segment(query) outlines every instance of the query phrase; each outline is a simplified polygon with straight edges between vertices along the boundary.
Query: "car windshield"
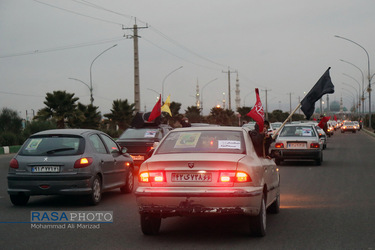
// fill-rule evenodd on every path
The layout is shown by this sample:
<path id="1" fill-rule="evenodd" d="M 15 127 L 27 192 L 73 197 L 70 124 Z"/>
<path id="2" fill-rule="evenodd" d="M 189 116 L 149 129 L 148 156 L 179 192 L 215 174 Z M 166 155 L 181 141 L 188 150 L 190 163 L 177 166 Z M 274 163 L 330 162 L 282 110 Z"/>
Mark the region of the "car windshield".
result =
<path id="1" fill-rule="evenodd" d="M 137 129 L 133 128 L 129 128 L 125 130 L 125 132 L 118 138 L 121 139 L 142 139 L 155 138 L 159 138 L 159 134 L 160 134 L 159 130 L 155 128 L 141 128 Z"/>
<path id="2" fill-rule="evenodd" d="M 282 124 L 283 123 L 271 123 L 271 128 L 274 130 L 279 128 Z"/>
<path id="3" fill-rule="evenodd" d="M 285 126 L 282 130 L 280 134 L 280 137 L 315 137 L 316 135 L 315 131 L 314 130 L 311 126 Z"/>
<path id="4" fill-rule="evenodd" d="M 155 154 L 191 153 L 224 153 L 245 154 L 245 149 L 243 135 L 241 131 L 216 131 L 212 130 L 208 131 L 207 130 L 195 131 L 185 131 L 171 132 L 165 140 L 159 145 Z"/>
<path id="5" fill-rule="evenodd" d="M 20 155 L 41 156 L 50 155 L 48 156 L 75 155 L 82 154 L 85 146 L 84 140 L 82 137 L 62 135 L 57 135 L 51 136 L 47 135 L 49 136 L 44 136 L 30 137 L 24 144 L 19 153 Z"/>

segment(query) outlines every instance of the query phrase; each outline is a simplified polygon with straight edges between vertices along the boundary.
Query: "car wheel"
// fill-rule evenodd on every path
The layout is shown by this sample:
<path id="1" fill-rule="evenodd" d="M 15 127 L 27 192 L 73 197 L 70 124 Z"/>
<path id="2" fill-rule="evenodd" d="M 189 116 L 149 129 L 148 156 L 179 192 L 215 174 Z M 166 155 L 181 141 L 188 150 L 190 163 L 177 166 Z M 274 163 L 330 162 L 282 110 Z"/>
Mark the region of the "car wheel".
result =
<path id="1" fill-rule="evenodd" d="M 327 147 L 325 143 L 323 146 L 323 149 L 327 149 L 325 148 Z"/>
<path id="2" fill-rule="evenodd" d="M 317 166 L 321 166 L 323 159 L 323 154 L 321 153 L 319 158 L 316 159 L 316 164 Z"/>
<path id="3" fill-rule="evenodd" d="M 276 199 L 268 208 L 267 211 L 270 213 L 274 214 L 278 214 L 280 211 L 280 194 L 277 194 Z"/>
<path id="4" fill-rule="evenodd" d="M 24 194 L 18 194 L 16 195 L 10 195 L 10 199 L 13 205 L 19 206 L 23 206 L 27 204 L 29 200 L 30 196 L 28 196 Z"/>
<path id="5" fill-rule="evenodd" d="M 130 168 L 127 175 L 126 179 L 126 183 L 125 186 L 124 186 L 120 188 L 122 194 L 123 193 L 131 193 L 133 191 L 134 187 L 134 177 L 133 170 L 134 169 Z"/>
<path id="6" fill-rule="evenodd" d="M 276 158 L 275 158 L 275 164 L 277 165 L 281 165 L 281 161 L 282 162 L 280 159 Z"/>
<path id="7" fill-rule="evenodd" d="M 153 215 L 147 214 L 142 214 L 140 215 L 141 223 L 141 227 L 143 234 L 148 235 L 155 235 L 159 234 L 159 232 L 161 224 L 161 217 Z"/>
<path id="8" fill-rule="evenodd" d="M 250 228 L 251 234 L 255 236 L 262 237 L 266 235 L 266 212 L 265 201 L 264 196 L 262 196 L 259 214 L 255 216 L 250 216 Z"/>
<path id="9" fill-rule="evenodd" d="M 88 198 L 88 203 L 91 205 L 96 205 L 100 202 L 102 195 L 102 188 L 101 179 L 97 174 L 94 179 L 92 183 L 92 193 L 88 195 L 87 200 Z"/>

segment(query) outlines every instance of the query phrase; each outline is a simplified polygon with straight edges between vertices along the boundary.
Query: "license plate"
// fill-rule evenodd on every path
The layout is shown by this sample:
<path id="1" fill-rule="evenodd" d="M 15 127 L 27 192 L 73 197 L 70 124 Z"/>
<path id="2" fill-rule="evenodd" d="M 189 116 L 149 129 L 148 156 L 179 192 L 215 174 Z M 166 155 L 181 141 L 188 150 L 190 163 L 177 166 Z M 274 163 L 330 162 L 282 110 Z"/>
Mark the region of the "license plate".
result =
<path id="1" fill-rule="evenodd" d="M 132 159 L 135 160 L 144 160 L 144 156 L 138 155 L 137 156 L 131 155 Z"/>
<path id="2" fill-rule="evenodd" d="M 212 174 L 210 173 L 172 173 L 172 179 L 171 177 L 172 182 L 211 182 L 212 180 Z"/>
<path id="3" fill-rule="evenodd" d="M 288 148 L 297 149 L 305 149 L 306 147 L 306 143 L 288 143 L 287 146 L 288 144 Z"/>
<path id="4" fill-rule="evenodd" d="M 56 173 L 60 172 L 60 167 L 58 166 L 35 166 L 37 167 L 32 167 L 32 172 L 35 173 Z"/>

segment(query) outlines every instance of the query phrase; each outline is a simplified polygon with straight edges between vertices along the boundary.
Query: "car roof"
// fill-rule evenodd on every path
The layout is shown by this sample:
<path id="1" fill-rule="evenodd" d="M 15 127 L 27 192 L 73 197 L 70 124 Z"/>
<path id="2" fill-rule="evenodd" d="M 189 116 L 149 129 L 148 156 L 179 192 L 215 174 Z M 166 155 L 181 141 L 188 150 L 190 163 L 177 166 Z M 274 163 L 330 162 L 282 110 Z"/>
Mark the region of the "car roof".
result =
<path id="1" fill-rule="evenodd" d="M 47 130 L 38 132 L 32 135 L 32 136 L 39 135 L 49 135 L 53 134 L 72 135 L 83 135 L 83 134 L 91 132 L 102 133 L 101 131 L 90 129 L 50 129 L 52 130 Z"/>
<path id="2" fill-rule="evenodd" d="M 204 126 L 200 127 L 188 127 L 180 128 L 176 128 L 171 132 L 175 131 L 178 132 L 182 131 L 186 132 L 187 131 L 204 131 L 202 130 L 209 131 L 213 131 L 211 130 L 218 131 L 241 131 L 245 129 L 244 127 L 225 126 L 224 126 Z"/>

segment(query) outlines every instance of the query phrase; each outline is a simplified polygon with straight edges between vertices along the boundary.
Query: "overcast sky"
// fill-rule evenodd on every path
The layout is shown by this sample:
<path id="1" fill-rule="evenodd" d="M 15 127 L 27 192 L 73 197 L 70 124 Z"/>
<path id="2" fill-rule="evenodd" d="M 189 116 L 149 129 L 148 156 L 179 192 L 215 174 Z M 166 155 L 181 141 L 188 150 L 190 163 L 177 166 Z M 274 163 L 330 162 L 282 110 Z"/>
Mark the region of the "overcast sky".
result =
<path id="1" fill-rule="evenodd" d="M 150 111 L 156 102 L 164 81 L 164 100 L 170 93 L 172 101 L 182 103 L 181 114 L 189 106 L 195 106 L 197 82 L 203 96 L 204 114 L 208 114 L 211 107 L 221 104 L 224 96 L 228 108 L 228 76 L 225 71 L 238 72 L 241 106 L 253 106 L 255 102 L 254 88 L 259 88 L 262 102 L 265 107 L 265 94 L 267 89 L 268 110 L 281 109 L 289 112 L 290 102 L 293 109 L 327 69 L 331 67 L 331 76 L 336 92 L 330 96 L 330 101 L 343 99 L 345 106 L 350 107 L 359 92 L 363 91 L 361 69 L 365 76 L 365 86 L 367 86 L 367 56 L 362 48 L 346 40 L 334 37 L 338 35 L 354 41 L 364 47 L 370 55 L 371 74 L 375 73 L 375 35 L 373 30 L 375 23 L 375 0 L 269 0 L 265 1 L 241 0 L 56 0 L 0 0 L 0 108 L 7 107 L 19 111 L 21 116 L 25 119 L 26 110 L 31 113 L 45 107 L 43 103 L 47 92 L 62 90 L 75 94 L 83 104 L 90 104 L 90 89 L 82 83 L 90 84 L 90 65 L 99 54 L 117 43 L 117 46 L 103 53 L 92 65 L 92 80 L 94 103 L 103 114 L 110 112 L 113 100 L 120 99 L 134 103 L 134 81 L 133 40 L 125 38 L 133 32 L 122 28 L 132 28 L 135 22 L 140 27 L 148 27 L 139 30 L 141 109 Z M 231 108 L 235 110 L 236 73 L 231 73 Z M 369 106 L 366 98 L 366 111 Z M 75 78 L 81 81 L 67 79 Z"/>

